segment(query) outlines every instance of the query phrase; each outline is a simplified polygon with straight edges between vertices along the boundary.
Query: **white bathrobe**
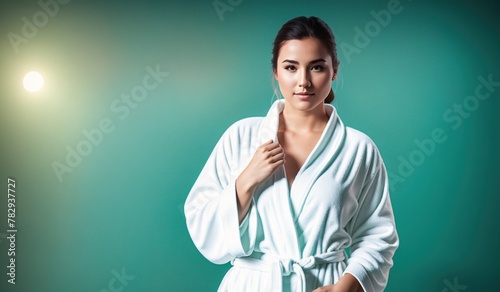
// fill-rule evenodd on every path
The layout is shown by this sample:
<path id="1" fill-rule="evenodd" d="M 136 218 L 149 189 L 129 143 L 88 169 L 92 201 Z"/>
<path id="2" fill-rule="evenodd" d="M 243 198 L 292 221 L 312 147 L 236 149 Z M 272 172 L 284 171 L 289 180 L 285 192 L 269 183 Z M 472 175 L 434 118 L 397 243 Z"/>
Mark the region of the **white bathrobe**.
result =
<path id="1" fill-rule="evenodd" d="M 279 115 L 284 107 L 284 100 L 279 100 L 273 104 L 266 117 L 247 118 L 234 123 L 221 137 L 184 203 L 188 230 L 195 245 L 204 256 L 213 263 L 222 264 L 230 261 L 233 265 L 220 284 L 219 291 L 251 292 L 274 291 L 310 291 L 318 287 L 336 283 L 346 272 L 356 277 L 366 291 L 382 291 L 387 283 L 393 255 L 399 244 L 390 200 L 387 174 L 381 157 L 374 143 L 365 134 L 344 126 L 332 105 L 325 105 L 330 117 L 323 134 L 289 187 L 283 166 L 256 189 L 249 212 L 243 222 L 239 225 L 235 181 L 251 159 L 257 147 L 269 140 L 277 140 Z M 350 248 L 350 257 L 346 254 L 345 248 Z"/>

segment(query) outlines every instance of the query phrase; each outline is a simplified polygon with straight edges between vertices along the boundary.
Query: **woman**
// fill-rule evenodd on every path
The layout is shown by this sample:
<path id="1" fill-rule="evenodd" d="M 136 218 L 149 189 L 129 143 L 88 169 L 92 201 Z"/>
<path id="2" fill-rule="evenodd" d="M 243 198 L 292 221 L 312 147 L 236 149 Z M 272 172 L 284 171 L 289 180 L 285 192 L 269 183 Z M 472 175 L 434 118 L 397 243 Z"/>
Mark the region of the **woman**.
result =
<path id="1" fill-rule="evenodd" d="M 335 42 L 331 29 L 321 20 L 315 17 L 297 17 L 284 24 L 274 40 L 272 64 L 274 74 L 284 99 L 274 102 L 266 117 L 243 119 L 230 127 L 218 142 L 187 198 L 185 209 L 188 229 L 195 245 L 208 260 L 220 264 L 230 261 L 233 265 L 222 281 L 218 291 L 337 291 L 382 291 L 386 285 L 393 255 L 399 245 L 388 191 L 389 187 L 385 168 L 376 146 L 365 134 L 343 125 L 334 107 L 329 104 L 335 98 L 331 86 L 337 74 L 338 64 Z M 351 254 L 347 256 L 345 248 L 350 248 Z"/>

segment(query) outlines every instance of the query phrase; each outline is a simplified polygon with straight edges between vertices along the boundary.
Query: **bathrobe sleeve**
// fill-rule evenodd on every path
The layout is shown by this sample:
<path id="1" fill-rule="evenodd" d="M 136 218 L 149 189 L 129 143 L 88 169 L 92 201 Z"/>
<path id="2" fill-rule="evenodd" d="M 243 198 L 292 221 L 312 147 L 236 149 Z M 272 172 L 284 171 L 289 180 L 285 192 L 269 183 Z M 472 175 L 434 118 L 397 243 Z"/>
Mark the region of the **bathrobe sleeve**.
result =
<path id="1" fill-rule="evenodd" d="M 248 222 L 255 220 L 256 216 L 253 204 L 241 225 L 239 223 L 235 182 L 239 159 L 240 151 L 240 139 L 237 125 L 232 125 L 223 135 L 215 147 L 190 192 L 184 205 L 187 226 L 191 237 L 198 250 L 210 261 L 217 264 L 223 264 L 237 257 L 248 256 L 252 251 L 255 237 L 250 235 L 252 231 L 250 227 L 255 225 Z"/>
<path id="2" fill-rule="evenodd" d="M 348 232 L 350 233 L 352 238 L 351 253 L 345 273 L 349 273 L 356 277 L 363 287 L 364 291 L 383 291 L 387 283 L 388 279 L 389 271 L 393 264 L 392 258 L 399 244 L 389 193 L 389 188 L 388 179 L 385 167 L 378 151 L 371 139 L 367 148 L 366 169 L 366 177 L 358 199 L 358 207 L 354 216 L 351 220 Z"/>

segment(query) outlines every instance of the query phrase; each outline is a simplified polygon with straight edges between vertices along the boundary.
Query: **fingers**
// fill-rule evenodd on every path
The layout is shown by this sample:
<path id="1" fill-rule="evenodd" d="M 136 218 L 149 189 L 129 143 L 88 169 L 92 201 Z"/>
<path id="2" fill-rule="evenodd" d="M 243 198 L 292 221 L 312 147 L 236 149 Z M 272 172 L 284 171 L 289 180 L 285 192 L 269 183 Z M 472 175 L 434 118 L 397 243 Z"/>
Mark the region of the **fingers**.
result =
<path id="1" fill-rule="evenodd" d="M 280 154 L 284 154 L 284 150 L 278 143 L 277 147 L 276 147 L 272 149 L 268 150 L 268 153 L 272 156 L 278 155 Z"/>
<path id="2" fill-rule="evenodd" d="M 270 159 L 271 163 L 279 160 L 283 160 L 285 155 L 284 150 L 279 143 L 278 143 L 270 141 L 262 145 L 257 148 L 257 152 L 260 152 L 264 158 L 265 159 Z"/>
<path id="3" fill-rule="evenodd" d="M 283 162 L 285 157 L 285 154 L 282 148 L 281 147 L 276 149 L 275 149 L 269 152 L 269 157 L 270 161 L 274 163 L 275 162 L 279 162 L 279 161 Z"/>
<path id="4" fill-rule="evenodd" d="M 250 181 L 250 185 L 255 185 L 260 183 L 272 175 L 274 171 L 284 164 L 284 159 L 285 155 L 284 150 L 279 143 L 276 143 L 271 140 L 263 144 L 258 147 L 255 152 L 251 160 L 240 176 L 245 181 Z"/>
<path id="5" fill-rule="evenodd" d="M 259 150 L 263 152 L 273 151 L 273 150 L 277 149 L 277 148 L 282 150 L 281 145 L 278 143 L 271 140 L 269 140 L 269 141 L 263 144 L 256 149 Z M 273 153 L 273 155 L 275 154 L 277 153 Z"/>
<path id="6" fill-rule="evenodd" d="M 275 142 L 272 141 L 274 140 L 270 140 L 266 142 L 258 147 L 257 150 L 266 151 L 272 150 L 273 149 L 280 145 L 279 144 Z"/>

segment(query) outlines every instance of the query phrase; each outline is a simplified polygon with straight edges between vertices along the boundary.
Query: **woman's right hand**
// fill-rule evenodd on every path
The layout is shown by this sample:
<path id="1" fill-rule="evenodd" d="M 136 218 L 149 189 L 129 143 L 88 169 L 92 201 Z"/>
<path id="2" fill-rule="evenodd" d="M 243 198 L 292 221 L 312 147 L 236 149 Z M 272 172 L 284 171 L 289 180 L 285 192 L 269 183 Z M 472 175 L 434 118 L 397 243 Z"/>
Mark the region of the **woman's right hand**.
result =
<path id="1" fill-rule="evenodd" d="M 238 201 L 238 207 L 239 219 L 240 223 L 246 215 L 248 211 L 255 188 L 274 173 L 277 168 L 284 164 L 284 160 L 285 154 L 283 149 L 280 144 L 270 140 L 257 148 L 251 160 L 247 166 L 239 176 L 236 181 L 236 190 Z"/>

